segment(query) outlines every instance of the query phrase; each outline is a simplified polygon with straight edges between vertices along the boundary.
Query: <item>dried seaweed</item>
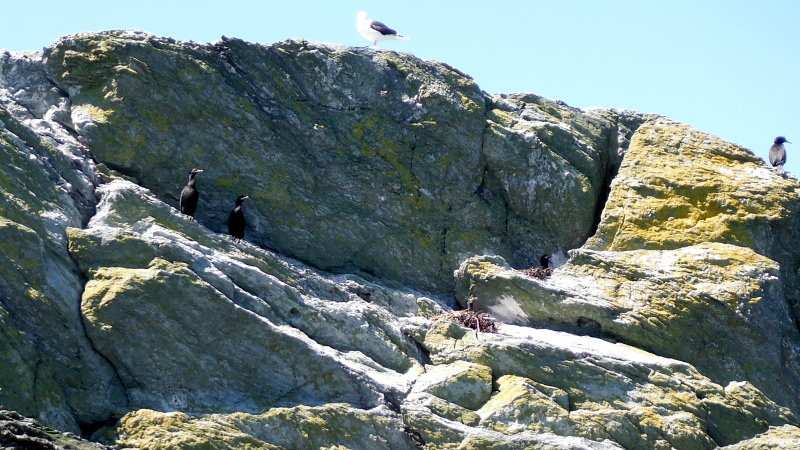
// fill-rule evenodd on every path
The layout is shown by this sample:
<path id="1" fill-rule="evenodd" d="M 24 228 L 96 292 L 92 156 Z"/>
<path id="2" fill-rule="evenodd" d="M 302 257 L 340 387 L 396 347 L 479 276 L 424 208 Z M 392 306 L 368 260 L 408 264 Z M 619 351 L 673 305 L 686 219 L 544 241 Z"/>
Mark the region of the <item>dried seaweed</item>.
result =
<path id="1" fill-rule="evenodd" d="M 551 268 L 536 267 L 532 267 L 528 269 L 519 270 L 523 273 L 528 276 L 539 279 L 545 279 L 550 277 L 553 273 L 553 269 Z"/>
<path id="2" fill-rule="evenodd" d="M 437 315 L 432 319 L 437 320 L 442 319 L 457 323 L 480 332 L 491 333 L 497 333 L 497 322 L 486 314 L 468 310 L 464 310 L 460 311 L 455 311 L 447 312 Z"/>

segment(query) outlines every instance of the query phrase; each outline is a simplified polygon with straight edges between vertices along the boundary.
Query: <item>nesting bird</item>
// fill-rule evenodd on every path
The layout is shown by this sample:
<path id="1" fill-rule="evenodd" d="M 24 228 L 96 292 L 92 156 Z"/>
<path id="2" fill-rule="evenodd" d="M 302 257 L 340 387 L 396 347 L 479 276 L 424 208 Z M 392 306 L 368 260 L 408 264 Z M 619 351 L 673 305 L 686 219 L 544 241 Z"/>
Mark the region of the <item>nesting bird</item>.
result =
<path id="1" fill-rule="evenodd" d="M 410 38 L 398 34 L 395 30 L 390 28 L 381 22 L 369 19 L 366 12 L 362 11 L 357 14 L 357 30 L 364 38 L 376 45 L 378 41 L 393 40 L 401 40 L 408 39 Z"/>
<path id="2" fill-rule="evenodd" d="M 242 209 L 242 204 L 245 199 L 250 198 L 247 196 L 240 196 L 236 198 L 235 207 L 229 216 L 228 223 L 228 230 L 230 235 L 234 237 L 237 242 L 244 238 L 245 232 L 245 218 Z"/>
<path id="3" fill-rule="evenodd" d="M 204 170 L 195 168 L 191 170 L 188 183 L 183 189 L 180 195 L 180 211 L 190 217 L 190 220 L 194 220 L 193 216 L 197 208 L 199 197 L 199 192 L 195 184 L 195 175 L 202 172 Z"/>
<path id="4" fill-rule="evenodd" d="M 769 153 L 769 160 L 773 167 L 776 167 L 777 173 L 783 175 L 784 173 L 783 165 L 785 164 L 786 160 L 786 151 L 783 144 L 786 143 L 790 143 L 784 136 L 779 136 L 774 139 L 774 143 L 771 147 Z"/>

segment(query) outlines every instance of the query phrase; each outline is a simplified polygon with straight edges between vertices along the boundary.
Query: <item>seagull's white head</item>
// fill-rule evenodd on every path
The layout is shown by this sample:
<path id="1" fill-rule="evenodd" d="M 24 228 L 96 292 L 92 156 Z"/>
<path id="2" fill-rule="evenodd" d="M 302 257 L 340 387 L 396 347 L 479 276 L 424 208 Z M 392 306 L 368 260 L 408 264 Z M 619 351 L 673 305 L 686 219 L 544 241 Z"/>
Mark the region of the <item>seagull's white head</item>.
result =
<path id="1" fill-rule="evenodd" d="M 357 13 L 357 19 L 358 21 L 362 21 L 366 20 L 367 14 L 366 12 L 362 11 L 361 11 Z"/>

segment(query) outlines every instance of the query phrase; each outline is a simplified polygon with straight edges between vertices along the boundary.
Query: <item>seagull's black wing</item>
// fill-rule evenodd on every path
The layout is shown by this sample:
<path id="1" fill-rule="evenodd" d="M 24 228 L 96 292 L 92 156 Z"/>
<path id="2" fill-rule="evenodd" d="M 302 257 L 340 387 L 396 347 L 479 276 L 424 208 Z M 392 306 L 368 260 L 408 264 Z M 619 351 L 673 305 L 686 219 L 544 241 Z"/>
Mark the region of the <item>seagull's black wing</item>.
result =
<path id="1" fill-rule="evenodd" d="M 372 20 L 370 27 L 375 30 L 379 32 L 383 35 L 397 35 L 397 32 L 395 30 L 388 27 L 381 22 Z"/>

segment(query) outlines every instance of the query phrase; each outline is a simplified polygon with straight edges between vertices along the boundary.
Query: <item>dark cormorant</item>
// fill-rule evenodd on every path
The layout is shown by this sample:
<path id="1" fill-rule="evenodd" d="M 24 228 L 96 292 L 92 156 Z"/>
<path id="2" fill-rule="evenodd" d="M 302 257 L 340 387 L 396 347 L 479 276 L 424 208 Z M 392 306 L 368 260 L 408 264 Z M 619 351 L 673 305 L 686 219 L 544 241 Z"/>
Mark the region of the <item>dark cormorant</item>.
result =
<path id="1" fill-rule="evenodd" d="M 785 137 L 779 136 L 774 139 L 774 143 L 771 147 L 769 153 L 769 159 L 772 166 L 777 168 L 777 173 L 782 175 L 784 172 L 783 166 L 786 161 L 786 151 L 783 144 L 792 142 L 787 141 Z"/>
<path id="2" fill-rule="evenodd" d="M 199 196 L 199 192 L 195 186 L 195 175 L 204 171 L 196 168 L 190 172 L 188 184 L 183 189 L 180 196 L 180 209 L 182 213 L 188 215 L 192 221 L 197 207 Z"/>
<path id="3" fill-rule="evenodd" d="M 542 267 L 543 268 L 549 268 L 551 258 L 551 254 L 544 254 L 540 259 L 540 263 Z"/>
<path id="4" fill-rule="evenodd" d="M 244 200 L 250 197 L 247 196 L 239 196 L 236 200 L 235 207 L 229 216 L 228 225 L 229 234 L 235 238 L 237 242 L 243 238 L 245 234 L 245 218 L 241 206 Z"/>

